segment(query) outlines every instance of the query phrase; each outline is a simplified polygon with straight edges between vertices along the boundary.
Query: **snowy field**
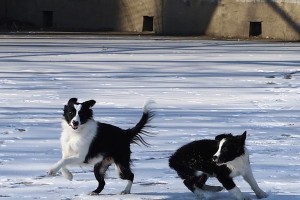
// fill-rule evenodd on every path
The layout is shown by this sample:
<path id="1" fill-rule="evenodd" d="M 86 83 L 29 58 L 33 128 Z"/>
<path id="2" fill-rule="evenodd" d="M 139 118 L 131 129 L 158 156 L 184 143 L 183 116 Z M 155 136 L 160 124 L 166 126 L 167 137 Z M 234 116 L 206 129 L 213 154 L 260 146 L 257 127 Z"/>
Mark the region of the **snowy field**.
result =
<path id="1" fill-rule="evenodd" d="M 161 199 L 174 200 L 192 200 L 196 198 L 187 190 L 174 171 L 168 168 L 168 157 L 179 147 L 191 141 L 199 139 L 212 139 L 216 134 L 225 133 L 241 134 L 244 130 L 248 131 L 247 145 L 250 151 L 250 158 L 254 174 L 260 187 L 269 194 L 268 200 L 300 200 L 300 43 L 230 41 L 214 41 L 157 37 L 150 37 L 62 36 L 48 37 L 0 36 L 0 199 L 10 200 L 31 199 L 70 200 L 92 200 L 96 199 L 109 200 L 157 200 Z M 132 145 L 134 165 L 132 167 L 135 177 L 131 195 L 117 195 L 127 184 L 117 177 L 112 166 L 107 175 L 105 188 L 100 196 L 89 196 L 88 193 L 96 188 L 97 182 L 89 166 L 71 167 L 75 179 L 71 182 L 61 176 L 49 177 L 45 173 L 61 156 L 59 139 L 63 105 L 72 97 L 78 97 L 80 101 L 92 99 L 97 101 L 94 110 L 96 119 L 125 128 L 133 127 L 141 116 L 143 104 L 150 98 L 156 101 L 156 116 L 153 122 L 156 137 L 145 139 L 153 145 L 149 148 Z M 236 183 L 247 196 L 257 199 L 249 186 L 240 178 L 236 178 Z M 210 199 L 217 200 L 233 199 L 227 191 L 213 194 L 209 194 Z M 215 179 L 211 179 L 208 184 L 220 185 Z"/>

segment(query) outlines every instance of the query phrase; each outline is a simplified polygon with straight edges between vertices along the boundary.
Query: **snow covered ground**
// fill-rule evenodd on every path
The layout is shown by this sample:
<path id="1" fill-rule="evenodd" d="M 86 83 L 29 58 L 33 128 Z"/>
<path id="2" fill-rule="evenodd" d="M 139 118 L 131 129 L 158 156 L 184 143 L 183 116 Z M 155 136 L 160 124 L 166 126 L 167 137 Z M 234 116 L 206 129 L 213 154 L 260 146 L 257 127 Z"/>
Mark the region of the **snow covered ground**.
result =
<path id="1" fill-rule="evenodd" d="M 212 138 L 218 134 L 231 132 L 236 135 L 248 130 L 247 142 L 254 174 L 261 188 L 269 193 L 268 200 L 283 200 L 300 199 L 300 43 L 230 41 L 212 41 L 184 38 L 105 36 L 56 36 L 52 37 L 24 36 L 0 36 L 0 199 L 44 199 L 59 200 L 100 199 L 147 200 L 160 199 L 191 200 L 196 198 L 185 187 L 174 171 L 168 168 L 168 158 L 171 153 L 184 144 L 197 139 Z M 145 139 L 153 145 L 149 148 L 132 145 L 134 164 L 132 168 L 136 176 L 131 195 L 115 195 L 125 188 L 126 182 L 118 179 L 112 166 L 107 176 L 105 188 L 100 196 L 90 196 L 86 194 L 98 186 L 90 167 L 71 167 L 75 179 L 71 182 L 61 176 L 51 177 L 46 176 L 46 170 L 60 158 L 60 124 L 63 105 L 72 97 L 77 97 L 82 101 L 93 99 L 97 101 L 94 110 L 96 119 L 125 128 L 133 126 L 141 117 L 143 104 L 150 98 L 156 101 L 156 117 L 152 123 L 155 127 L 151 130 L 159 135 Z M 243 192 L 255 199 L 254 193 L 241 178 L 237 178 L 236 182 Z M 220 200 L 233 199 L 229 192 L 224 191 L 209 195 L 211 199 Z M 210 179 L 209 184 L 220 185 L 215 179 Z"/>

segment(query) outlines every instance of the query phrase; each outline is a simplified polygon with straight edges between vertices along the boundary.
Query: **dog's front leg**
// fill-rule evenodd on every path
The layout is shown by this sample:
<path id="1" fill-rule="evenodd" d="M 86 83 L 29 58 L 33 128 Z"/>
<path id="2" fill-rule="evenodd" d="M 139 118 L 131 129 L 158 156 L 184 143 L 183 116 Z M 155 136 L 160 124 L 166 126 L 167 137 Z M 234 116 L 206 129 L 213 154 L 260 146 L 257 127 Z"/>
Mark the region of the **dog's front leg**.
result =
<path id="1" fill-rule="evenodd" d="M 247 173 L 243 176 L 244 180 L 250 185 L 252 189 L 255 193 L 257 197 L 258 199 L 259 197 L 259 199 L 268 197 L 267 192 L 266 194 L 263 190 L 262 191 L 259 187 L 255 179 L 251 170 L 250 168 Z"/>
<path id="2" fill-rule="evenodd" d="M 64 167 L 62 167 L 61 170 L 62 175 L 67 179 L 71 181 L 72 181 L 73 177 L 72 173 L 66 168 Z"/>
<path id="3" fill-rule="evenodd" d="M 243 193 L 241 191 L 236 185 L 231 177 L 227 176 L 220 175 L 222 176 L 217 176 L 217 179 L 221 182 L 224 187 L 225 188 L 238 200 L 250 200 L 252 199 L 248 197 L 243 195 Z"/>
<path id="4" fill-rule="evenodd" d="M 75 164 L 79 164 L 83 162 L 84 160 L 85 159 L 79 156 L 70 156 L 72 157 L 63 158 L 56 163 L 48 172 L 48 174 L 53 176 L 54 175 L 63 167 L 66 167 L 68 165 Z"/>
<path id="5" fill-rule="evenodd" d="M 239 188 L 236 186 L 235 187 L 229 190 L 228 191 L 238 200 L 251 200 L 251 198 L 243 195 Z"/>

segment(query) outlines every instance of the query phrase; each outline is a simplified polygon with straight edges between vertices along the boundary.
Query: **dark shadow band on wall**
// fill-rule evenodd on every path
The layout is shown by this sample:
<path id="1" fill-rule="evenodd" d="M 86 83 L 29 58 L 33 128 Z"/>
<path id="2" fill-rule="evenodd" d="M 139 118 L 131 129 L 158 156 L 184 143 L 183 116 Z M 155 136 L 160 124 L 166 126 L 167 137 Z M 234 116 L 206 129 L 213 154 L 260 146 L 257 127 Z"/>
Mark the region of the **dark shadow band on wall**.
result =
<path id="1" fill-rule="evenodd" d="M 300 22 L 297 22 L 293 20 L 291 16 L 280 7 L 276 2 L 272 1 L 266 1 L 266 2 L 280 17 L 287 22 L 288 25 L 290 25 L 290 27 L 298 33 L 300 34 Z"/>
<path id="2" fill-rule="evenodd" d="M 219 5 L 219 0 L 163 0 L 163 26 L 162 31 L 164 35 L 205 35 L 212 18 L 216 10 Z"/>

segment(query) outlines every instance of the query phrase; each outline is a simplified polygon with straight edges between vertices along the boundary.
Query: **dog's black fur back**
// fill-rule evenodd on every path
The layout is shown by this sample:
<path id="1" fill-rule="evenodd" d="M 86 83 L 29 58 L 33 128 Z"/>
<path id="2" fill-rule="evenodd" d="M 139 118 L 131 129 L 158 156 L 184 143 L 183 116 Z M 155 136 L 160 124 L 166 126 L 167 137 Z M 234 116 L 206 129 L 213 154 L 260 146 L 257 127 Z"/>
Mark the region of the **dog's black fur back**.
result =
<path id="1" fill-rule="evenodd" d="M 134 143 L 138 144 L 142 144 L 146 146 L 150 145 L 143 139 L 142 135 L 152 136 L 152 134 L 145 130 L 149 125 L 149 123 L 152 119 L 154 115 L 154 112 L 149 110 L 149 111 L 143 113 L 142 117 L 135 127 L 126 130 L 110 124 L 102 123 L 98 122 L 98 126 L 97 133 L 94 138 L 90 146 L 89 151 L 85 159 L 85 163 L 88 163 L 89 159 L 91 159 L 99 155 L 99 152 L 106 157 L 111 157 L 118 160 L 122 158 L 118 157 L 124 157 L 124 154 L 131 154 L 130 148 L 130 144 Z"/>
<path id="2" fill-rule="evenodd" d="M 200 141 L 195 141 L 187 144 L 178 149 L 169 159 L 169 166 L 177 171 L 178 175 L 183 179 L 191 179 L 194 177 L 195 171 L 200 170 L 205 172 L 211 174 L 215 171 L 218 166 L 213 162 L 212 157 L 218 149 L 218 141 L 214 140 L 198 140 Z"/>

